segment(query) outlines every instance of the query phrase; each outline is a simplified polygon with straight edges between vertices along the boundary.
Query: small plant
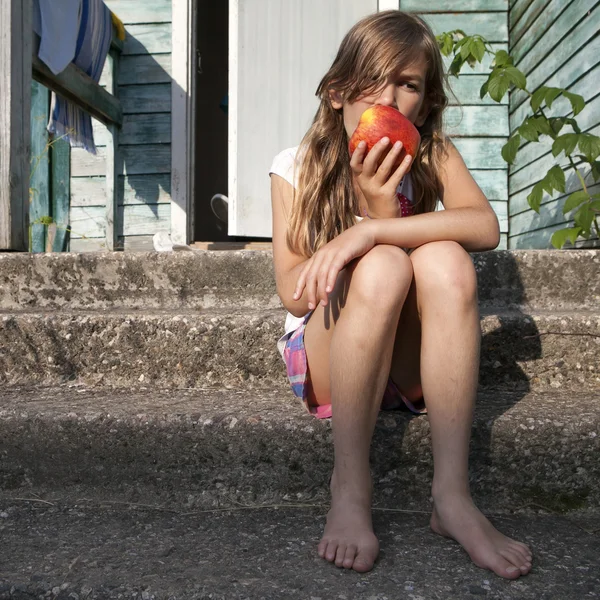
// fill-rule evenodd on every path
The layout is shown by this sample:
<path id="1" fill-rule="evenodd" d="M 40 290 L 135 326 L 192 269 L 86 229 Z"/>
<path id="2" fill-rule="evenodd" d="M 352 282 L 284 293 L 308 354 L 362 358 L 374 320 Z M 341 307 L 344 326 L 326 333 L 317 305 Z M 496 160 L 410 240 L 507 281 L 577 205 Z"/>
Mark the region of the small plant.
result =
<path id="1" fill-rule="evenodd" d="M 73 231 L 68 224 L 63 224 L 55 223 L 52 217 L 48 215 L 44 215 L 29 223 L 28 234 L 28 244 L 29 252 L 32 252 L 33 248 L 32 233 L 32 226 L 38 224 L 44 225 L 46 228 L 50 225 L 55 224 L 58 229 L 63 229 L 70 233 Z M 63 135 L 49 140 L 40 154 L 31 158 L 32 167 L 30 171 L 30 182 L 33 178 L 35 173 L 39 166 L 44 155 L 48 153 L 51 147 L 60 140 L 70 134 L 74 134 L 74 130 L 69 130 Z M 30 185 L 29 190 L 29 200 L 30 204 L 33 202 L 34 194 L 38 191 Z M 87 239 L 85 235 L 79 234 L 83 239 Z"/>
<path id="2" fill-rule="evenodd" d="M 583 188 L 569 195 L 563 206 L 563 214 L 572 213 L 573 226 L 556 231 L 550 240 L 555 248 L 562 248 L 568 239 L 573 245 L 578 238 L 589 239 L 594 234 L 600 238 L 600 230 L 598 219 L 600 212 L 600 193 L 591 194 L 578 166 L 586 164 L 590 167 L 589 173 L 596 183 L 600 178 L 600 137 L 582 132 L 575 118 L 586 106 L 583 97 L 560 88 L 543 86 L 532 92 L 526 89 L 526 77 L 514 64 L 513 58 L 504 50 L 494 52 L 490 44 L 480 35 L 467 36 L 461 29 L 440 34 L 437 38 L 442 54 L 446 56 L 454 55 L 448 74 L 457 77 L 465 62 L 472 67 L 483 60 L 486 53 L 493 55 L 492 70 L 479 92 L 482 99 L 488 94 L 495 101 L 499 103 L 512 86 L 522 90 L 529 96 L 532 112 L 516 130 L 502 149 L 502 157 L 509 165 L 514 163 L 522 139 L 532 142 L 539 142 L 542 134 L 552 138 L 552 154 L 556 159 L 563 151 L 569 162 L 570 168 L 574 170 Z M 565 193 L 565 174 L 562 168 L 556 163 L 533 188 L 527 199 L 530 207 L 539 214 L 544 191 L 552 197 L 555 191 Z M 551 110 L 553 102 L 561 95 L 570 102 L 573 112 L 573 117 L 546 117 L 544 106 Z M 565 126 L 571 126 L 572 132 L 560 133 Z M 581 160 L 577 165 L 573 158 Z"/>

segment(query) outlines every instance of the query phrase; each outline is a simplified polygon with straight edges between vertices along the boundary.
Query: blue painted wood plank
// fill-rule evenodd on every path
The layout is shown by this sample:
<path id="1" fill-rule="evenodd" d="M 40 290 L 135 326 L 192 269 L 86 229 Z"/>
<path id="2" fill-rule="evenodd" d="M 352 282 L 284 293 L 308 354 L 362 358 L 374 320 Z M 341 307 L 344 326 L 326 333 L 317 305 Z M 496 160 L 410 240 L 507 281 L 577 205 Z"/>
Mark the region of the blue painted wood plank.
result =
<path id="1" fill-rule="evenodd" d="M 501 155 L 501 148 L 505 144 L 505 140 L 494 138 L 489 139 L 485 138 L 475 138 L 471 139 L 467 138 L 453 138 L 453 142 L 460 153 L 469 169 L 506 169 L 506 164 Z"/>
<path id="2" fill-rule="evenodd" d="M 510 208 L 509 215 L 514 216 L 525 211 L 529 211 L 530 207 L 527 201 L 527 196 L 531 193 L 534 184 L 532 183 L 516 193 L 512 194 L 510 198 Z M 570 168 L 565 171 L 565 194 L 568 195 L 578 190 L 582 189 L 580 180 L 574 169 Z M 577 166 L 579 173 L 584 179 L 587 185 L 593 185 L 593 180 L 590 175 L 590 167 L 584 163 L 578 163 Z M 542 199 L 542 206 L 551 201 L 552 197 L 544 191 Z M 554 193 L 555 198 L 557 193 Z"/>
<path id="3" fill-rule="evenodd" d="M 597 86 L 587 85 L 588 92 L 587 97 L 583 88 L 579 91 L 571 90 L 571 86 L 582 77 L 596 77 L 600 67 L 597 62 L 597 58 L 600 54 L 600 37 L 596 37 L 591 43 L 581 46 L 578 52 L 573 55 L 569 55 L 564 61 L 558 61 L 558 64 L 546 63 L 543 68 L 551 69 L 545 74 L 543 70 L 538 74 L 542 77 L 532 77 L 529 83 L 531 93 L 535 92 L 539 87 L 540 83 L 550 87 L 557 87 L 578 93 L 589 99 L 595 95 Z M 513 129 L 521 124 L 526 116 L 532 114 L 530 98 L 522 94 L 513 93 L 510 100 L 510 113 L 511 125 Z M 558 98 L 557 105 L 564 103 L 564 98 Z"/>
<path id="4" fill-rule="evenodd" d="M 149 23 L 162 23 L 171 22 L 172 18 L 172 0 L 104 0 L 107 5 L 121 20 L 125 25 Z"/>
<path id="5" fill-rule="evenodd" d="M 172 37 L 172 27 L 170 23 L 166 23 L 154 24 L 135 25 L 131 25 L 126 28 L 126 37 L 123 49 L 123 56 L 128 55 L 143 55 L 163 53 L 171 53 Z"/>
<path id="6" fill-rule="evenodd" d="M 459 29 L 463 30 L 467 35 L 479 34 L 486 38 L 489 42 L 500 43 L 504 43 L 508 42 L 508 32 L 507 15 L 505 12 L 493 13 L 468 13 L 454 12 L 456 13 L 432 14 L 423 14 L 422 17 L 430 26 L 436 35 L 452 30 Z"/>
<path id="7" fill-rule="evenodd" d="M 69 235 L 67 229 L 69 225 L 70 191 L 70 144 L 66 141 L 61 139 L 53 141 L 50 155 L 51 159 L 51 188 L 52 216 L 54 221 L 57 225 L 55 236 L 52 245 L 52 252 L 64 252 L 68 250 Z"/>
<path id="8" fill-rule="evenodd" d="M 121 176 L 119 187 L 124 195 L 120 199 L 120 204 L 150 204 L 169 203 L 171 199 L 171 179 L 170 174 L 147 174 L 140 175 Z M 71 181 L 71 205 L 80 207 L 89 206 L 103 206 L 105 197 L 105 177 L 73 177 Z"/>
<path id="9" fill-rule="evenodd" d="M 123 110 L 124 115 L 148 113 L 167 112 L 171 111 L 171 83 L 162 83 L 164 84 L 132 85 L 119 86 L 118 91 Z"/>
<path id="10" fill-rule="evenodd" d="M 527 11 L 529 10 L 532 4 L 537 4 L 546 3 L 550 0 L 528 0 L 509 0 L 509 28 L 513 28 Z"/>
<path id="11" fill-rule="evenodd" d="M 436 0 L 436 2 L 424 3 L 423 0 L 400 0 L 400 6 L 401 10 L 411 12 L 417 12 L 420 14 L 444 12 L 458 12 L 457 9 L 460 8 L 460 12 L 479 12 L 502 11 L 507 11 L 509 5 L 508 0 L 462 0 L 458 6 L 456 0 Z"/>
<path id="12" fill-rule="evenodd" d="M 46 251 L 46 226 L 34 222 L 43 217 L 51 216 L 49 189 L 49 136 L 47 130 L 47 126 L 49 114 L 49 92 L 47 88 L 36 81 L 32 81 L 31 90 L 31 153 L 30 188 L 30 203 L 29 208 L 30 236 L 29 251 L 37 253 Z"/>
<path id="13" fill-rule="evenodd" d="M 550 0 L 529 0 L 517 3 L 509 12 L 509 26 L 511 46 L 511 51 L 543 11 L 546 10 Z"/>
<path id="14" fill-rule="evenodd" d="M 449 80 L 451 91 L 448 96 L 450 106 L 461 105 L 474 105 L 478 106 L 487 105 L 495 106 L 502 105 L 508 105 L 509 100 L 507 94 L 499 104 L 487 94 L 482 100 L 480 94 L 481 88 L 488 79 L 487 75 L 473 75 L 462 72 L 458 78 L 451 77 Z"/>
<path id="15" fill-rule="evenodd" d="M 171 143 L 171 113 L 149 113 L 147 114 L 134 114 L 124 115 L 123 125 L 119 133 L 119 145 L 153 144 L 160 143 Z M 94 138 L 98 147 L 105 146 L 109 137 L 109 131 L 102 123 L 95 122 L 93 127 L 94 131 Z"/>
<path id="16" fill-rule="evenodd" d="M 171 204 L 145 204 L 137 205 L 119 206 L 118 211 L 118 217 L 123 226 L 123 236 L 138 235 L 151 235 L 160 231 L 170 232 Z M 106 225 L 105 207 L 73 207 L 71 210 L 72 238 L 89 237 L 94 238 L 103 237 Z"/>
<path id="17" fill-rule="evenodd" d="M 149 145 L 120 146 L 121 159 L 123 160 L 125 174 L 130 175 L 171 173 L 171 151 L 170 144 L 147 144 Z M 92 155 L 85 151 L 77 148 L 73 148 L 71 154 L 72 177 L 85 176 L 104 176 L 106 159 L 105 148 L 99 148 L 96 156 Z"/>
<path id="18" fill-rule="evenodd" d="M 519 40 L 511 39 L 511 53 L 515 59 L 515 64 L 525 72 L 531 71 L 531 65 L 536 65 L 538 56 L 544 56 L 558 45 L 562 45 L 563 40 L 575 25 L 584 19 L 595 3 L 593 0 L 552 0 L 545 6 L 536 19 L 532 21 L 531 26 L 522 32 Z M 533 54 L 529 56 L 533 49 Z"/>
<path id="19" fill-rule="evenodd" d="M 495 106 L 476 106 L 450 107 L 445 111 L 444 118 L 444 126 L 448 135 L 498 137 L 508 138 L 509 134 L 508 121 L 508 106 L 504 105 L 497 105 Z"/>

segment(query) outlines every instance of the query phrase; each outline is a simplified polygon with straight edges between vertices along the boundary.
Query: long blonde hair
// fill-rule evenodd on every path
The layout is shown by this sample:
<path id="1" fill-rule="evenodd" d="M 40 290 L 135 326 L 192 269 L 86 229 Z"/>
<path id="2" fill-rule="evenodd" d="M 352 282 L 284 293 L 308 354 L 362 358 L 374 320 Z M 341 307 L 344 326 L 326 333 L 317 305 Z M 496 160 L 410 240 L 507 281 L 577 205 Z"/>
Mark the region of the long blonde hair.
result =
<path id="1" fill-rule="evenodd" d="M 428 63 L 424 103 L 429 112 L 425 122 L 420 128 L 421 144 L 411 168 L 416 213 L 434 211 L 440 189 L 439 173 L 445 148 L 445 136 L 442 129 L 442 114 L 448 103 L 445 86 L 449 86 L 436 38 L 427 23 L 416 15 L 396 10 L 389 10 L 367 16 L 356 24 L 344 37 L 332 66 L 319 83 L 316 94 L 320 99 L 320 104 L 310 128 L 302 140 L 297 153 L 301 161 L 298 180 L 288 226 L 287 243 L 293 251 L 309 257 L 322 246 L 353 225 L 358 212 L 358 198 L 353 187 L 347 134 L 344 126 L 342 110 L 332 108 L 328 90 L 333 89 L 341 93 L 345 101 L 350 102 L 380 89 L 400 65 L 409 66 L 424 56 Z"/>

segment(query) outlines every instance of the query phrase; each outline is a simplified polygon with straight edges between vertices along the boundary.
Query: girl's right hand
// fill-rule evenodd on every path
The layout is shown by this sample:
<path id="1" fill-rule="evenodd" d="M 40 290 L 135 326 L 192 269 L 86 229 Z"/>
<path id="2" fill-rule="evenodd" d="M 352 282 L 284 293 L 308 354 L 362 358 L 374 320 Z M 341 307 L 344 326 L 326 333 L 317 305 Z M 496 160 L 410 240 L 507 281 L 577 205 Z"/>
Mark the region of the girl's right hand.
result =
<path id="1" fill-rule="evenodd" d="M 374 223 L 366 219 L 346 230 L 322 247 L 307 261 L 298 278 L 293 298 L 296 302 L 306 291 L 309 310 L 315 309 L 319 300 L 323 306 L 327 305 L 329 293 L 333 292 L 339 272 L 350 262 L 354 259 L 364 255 L 375 246 Z"/>
<path id="2" fill-rule="evenodd" d="M 396 193 L 399 184 L 410 168 L 413 156 L 407 155 L 402 163 L 394 169 L 395 164 L 402 148 L 402 143 L 398 142 L 388 151 L 386 157 L 380 160 L 389 147 L 390 139 L 384 136 L 378 143 L 374 145 L 365 157 L 366 149 L 366 142 L 360 141 L 351 158 L 350 165 L 355 176 L 356 181 L 365 197 L 369 210 L 369 216 L 373 218 L 390 218 L 398 216 L 399 208 L 399 203 Z"/>

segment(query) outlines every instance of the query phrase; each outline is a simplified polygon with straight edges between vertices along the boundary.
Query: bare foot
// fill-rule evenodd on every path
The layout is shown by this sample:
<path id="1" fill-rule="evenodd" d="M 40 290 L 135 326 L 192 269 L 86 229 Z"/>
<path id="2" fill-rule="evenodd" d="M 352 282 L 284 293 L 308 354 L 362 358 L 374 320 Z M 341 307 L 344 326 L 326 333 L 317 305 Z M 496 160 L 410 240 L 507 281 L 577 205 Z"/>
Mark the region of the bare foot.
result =
<path id="1" fill-rule="evenodd" d="M 440 535 L 452 538 L 462 545 L 477 566 L 488 569 L 500 576 L 509 579 L 515 579 L 528 573 L 531 569 L 532 553 L 526 545 L 509 538 L 498 531 L 473 503 L 470 497 L 459 495 L 446 496 L 435 501 L 430 523 L 432 530 Z"/>
<path id="2" fill-rule="evenodd" d="M 371 514 L 370 497 L 370 491 L 366 493 L 354 494 L 336 487 L 332 476 L 331 490 L 332 496 L 331 508 L 327 516 L 327 521 L 323 537 L 318 547 L 318 555 L 330 562 L 334 562 L 336 566 L 354 570 L 358 572 L 366 572 L 372 569 L 379 552 L 379 543 L 373 531 Z"/>

